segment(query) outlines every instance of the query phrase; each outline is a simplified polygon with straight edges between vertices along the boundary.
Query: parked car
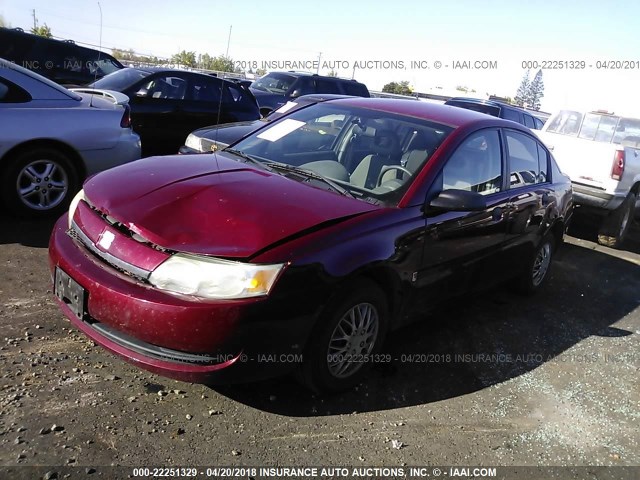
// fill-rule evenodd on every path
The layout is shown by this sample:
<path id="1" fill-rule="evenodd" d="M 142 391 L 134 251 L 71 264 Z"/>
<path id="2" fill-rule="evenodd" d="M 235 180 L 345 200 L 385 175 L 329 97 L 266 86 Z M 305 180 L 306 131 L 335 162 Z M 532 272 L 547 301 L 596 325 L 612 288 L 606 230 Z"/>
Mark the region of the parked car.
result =
<path id="1" fill-rule="evenodd" d="M 350 96 L 370 97 L 370 93 L 365 85 L 354 80 L 307 73 L 289 71 L 291 72 L 271 72 L 254 81 L 251 85 L 251 90 L 259 105 L 262 116 L 267 116 L 270 112 L 279 108 L 287 102 L 303 95 L 316 94 L 338 94 Z"/>
<path id="2" fill-rule="evenodd" d="M 264 127 L 271 122 L 287 114 L 309 105 L 339 98 L 349 98 L 345 95 L 323 94 L 315 94 L 313 95 L 304 95 L 288 102 L 276 110 L 272 111 L 268 116 L 252 121 L 209 126 L 193 131 L 187 138 L 184 146 L 180 147 L 179 154 L 207 153 L 211 153 L 229 146 L 256 130 Z"/>
<path id="3" fill-rule="evenodd" d="M 472 110 L 505 119 L 517 122 L 530 128 L 538 130 L 544 125 L 544 121 L 533 113 L 521 108 L 505 103 L 492 100 L 486 100 L 462 97 L 455 97 L 446 101 L 444 105 L 449 105 Z"/>
<path id="4" fill-rule="evenodd" d="M 0 58 L 0 185 L 2 201 L 12 213 L 37 215 L 58 214 L 65 210 L 87 175 L 140 158 L 140 139 L 131 129 L 129 109 L 126 97 L 116 92 L 98 92 L 94 95 L 80 94 L 70 91 L 35 73 Z"/>
<path id="5" fill-rule="evenodd" d="M 69 40 L 63 41 L 27 33 L 20 29 L 0 28 L 0 57 L 33 71 L 62 85 L 69 86 L 83 86 L 125 67 L 112 56 L 102 51 L 80 46 Z"/>
<path id="6" fill-rule="evenodd" d="M 443 300 L 510 279 L 524 292 L 534 292 L 543 285 L 571 214 L 571 186 L 544 145 L 525 127 L 475 112 L 419 102 L 356 98 L 327 101 L 292 112 L 216 155 L 187 155 L 178 161 L 146 159 L 93 176 L 54 229 L 48 250 L 58 305 L 75 326 L 100 345 L 140 367 L 177 379 L 202 382 L 249 380 L 297 369 L 300 378 L 314 390 L 331 391 L 350 387 L 362 379 L 367 366 L 376 361 L 387 332 L 424 315 Z"/>
<path id="7" fill-rule="evenodd" d="M 142 156 L 175 154 L 184 143 L 187 135 L 195 129 L 209 125 L 243 121 L 252 121 L 260 118 L 258 106 L 255 99 L 249 90 L 241 84 L 201 73 L 162 68 L 128 68 L 111 74 L 92 84 L 94 88 L 115 90 L 126 94 L 130 99 L 133 128 L 142 138 Z"/>
<path id="8" fill-rule="evenodd" d="M 420 101 L 420 97 L 413 95 L 407 95 L 390 93 L 386 92 L 376 91 L 370 91 L 370 96 L 376 98 L 402 99 L 409 100 Z"/>
<path id="9" fill-rule="evenodd" d="M 612 247 L 619 247 L 624 241 L 634 218 L 635 212 L 640 212 L 640 119 L 622 116 L 603 111 L 590 111 L 562 110 L 553 115 L 538 135 L 554 153 L 562 170 L 568 174 L 572 181 L 574 200 L 576 204 L 603 217 L 598 236 L 598 243 Z"/>

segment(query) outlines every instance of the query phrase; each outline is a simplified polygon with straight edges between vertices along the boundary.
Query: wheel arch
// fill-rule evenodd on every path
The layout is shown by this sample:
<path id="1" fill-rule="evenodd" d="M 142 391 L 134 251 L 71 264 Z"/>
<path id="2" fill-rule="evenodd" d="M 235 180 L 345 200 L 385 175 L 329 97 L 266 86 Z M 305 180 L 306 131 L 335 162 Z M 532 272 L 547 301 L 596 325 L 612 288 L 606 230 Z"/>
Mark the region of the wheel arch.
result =
<path id="1" fill-rule="evenodd" d="M 55 139 L 34 139 L 26 141 L 14 146 L 4 154 L 0 160 L 0 172 L 3 172 L 6 167 L 3 160 L 23 153 L 33 149 L 42 148 L 54 149 L 64 154 L 72 163 L 76 171 L 80 184 L 86 177 L 86 169 L 84 161 L 79 153 L 72 147 L 68 144 Z"/>
<path id="2" fill-rule="evenodd" d="M 331 304 L 335 298 L 342 295 L 360 282 L 370 282 L 376 285 L 385 295 L 386 303 L 387 301 L 389 328 L 393 329 L 395 325 L 400 323 L 396 321 L 401 310 L 402 302 L 401 280 L 398 275 L 393 269 L 385 265 L 375 264 L 362 267 L 353 271 L 338 281 L 332 288 L 332 292 L 327 299 L 325 304 Z"/>
<path id="3" fill-rule="evenodd" d="M 555 240 L 555 244 L 556 250 L 561 246 L 563 242 L 563 238 L 565 230 L 565 220 L 559 217 L 552 225 L 549 230 L 549 231 L 553 236 Z"/>

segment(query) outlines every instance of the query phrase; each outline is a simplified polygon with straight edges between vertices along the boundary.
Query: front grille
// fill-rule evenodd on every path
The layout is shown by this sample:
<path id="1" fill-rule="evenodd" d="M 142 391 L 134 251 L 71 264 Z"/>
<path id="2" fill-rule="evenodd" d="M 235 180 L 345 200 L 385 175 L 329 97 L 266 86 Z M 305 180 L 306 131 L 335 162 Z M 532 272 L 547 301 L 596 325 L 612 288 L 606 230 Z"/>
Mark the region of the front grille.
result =
<path id="1" fill-rule="evenodd" d="M 150 271 L 141 268 L 124 261 L 114 256 L 107 252 L 103 252 L 97 248 L 90 238 L 85 235 L 75 222 L 72 222 L 72 227 L 66 232 L 69 236 L 86 247 L 89 251 L 101 260 L 121 272 L 140 280 L 148 283 L 148 279 L 151 273 Z"/>

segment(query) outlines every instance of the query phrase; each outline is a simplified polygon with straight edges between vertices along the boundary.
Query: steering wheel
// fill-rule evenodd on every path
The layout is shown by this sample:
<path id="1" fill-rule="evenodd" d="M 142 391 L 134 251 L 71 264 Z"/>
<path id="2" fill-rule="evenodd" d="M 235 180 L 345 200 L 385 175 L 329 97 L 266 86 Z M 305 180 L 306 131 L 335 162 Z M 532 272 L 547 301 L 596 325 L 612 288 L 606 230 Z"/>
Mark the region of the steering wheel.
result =
<path id="1" fill-rule="evenodd" d="M 413 173 L 406 168 L 401 166 L 393 165 L 389 166 L 385 166 L 382 168 L 377 180 L 376 185 L 377 186 L 381 186 L 383 177 L 387 172 L 396 170 L 411 176 Z"/>

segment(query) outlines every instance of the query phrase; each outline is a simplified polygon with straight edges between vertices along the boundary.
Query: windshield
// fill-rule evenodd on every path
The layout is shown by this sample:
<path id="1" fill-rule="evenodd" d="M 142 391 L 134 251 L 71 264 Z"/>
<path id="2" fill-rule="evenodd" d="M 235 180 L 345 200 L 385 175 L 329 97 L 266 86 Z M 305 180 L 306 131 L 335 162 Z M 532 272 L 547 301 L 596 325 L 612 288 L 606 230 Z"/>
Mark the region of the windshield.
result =
<path id="1" fill-rule="evenodd" d="M 113 72 L 105 76 L 99 80 L 91 84 L 90 86 L 96 88 L 120 91 L 124 90 L 141 79 L 151 74 L 151 72 L 134 68 L 124 68 Z"/>
<path id="2" fill-rule="evenodd" d="M 640 143 L 640 119 L 631 118 L 593 112 L 584 114 L 574 111 L 563 110 L 553 117 L 546 131 L 575 136 L 584 139 L 599 142 L 620 144 L 635 147 Z"/>
<path id="3" fill-rule="evenodd" d="M 269 73 L 251 84 L 252 88 L 259 90 L 267 91 L 271 93 L 283 94 L 287 92 L 296 79 L 296 77 L 291 75 L 280 73 Z"/>
<path id="4" fill-rule="evenodd" d="M 424 165 L 453 129 L 448 126 L 411 117 L 373 110 L 350 107 L 330 102 L 311 106 L 294 112 L 232 146 L 235 152 L 247 156 L 276 171 L 297 180 L 303 178 L 307 183 L 341 193 L 345 193 L 367 202 L 392 206 L 398 203 L 403 193 Z M 329 182 L 311 182 L 308 178 L 319 178 Z"/>
<path id="5" fill-rule="evenodd" d="M 118 65 L 113 59 L 109 58 L 101 58 L 98 60 L 94 60 L 89 66 L 91 74 L 95 73 L 99 76 L 105 76 L 114 72 L 121 70 L 122 66 Z"/>

